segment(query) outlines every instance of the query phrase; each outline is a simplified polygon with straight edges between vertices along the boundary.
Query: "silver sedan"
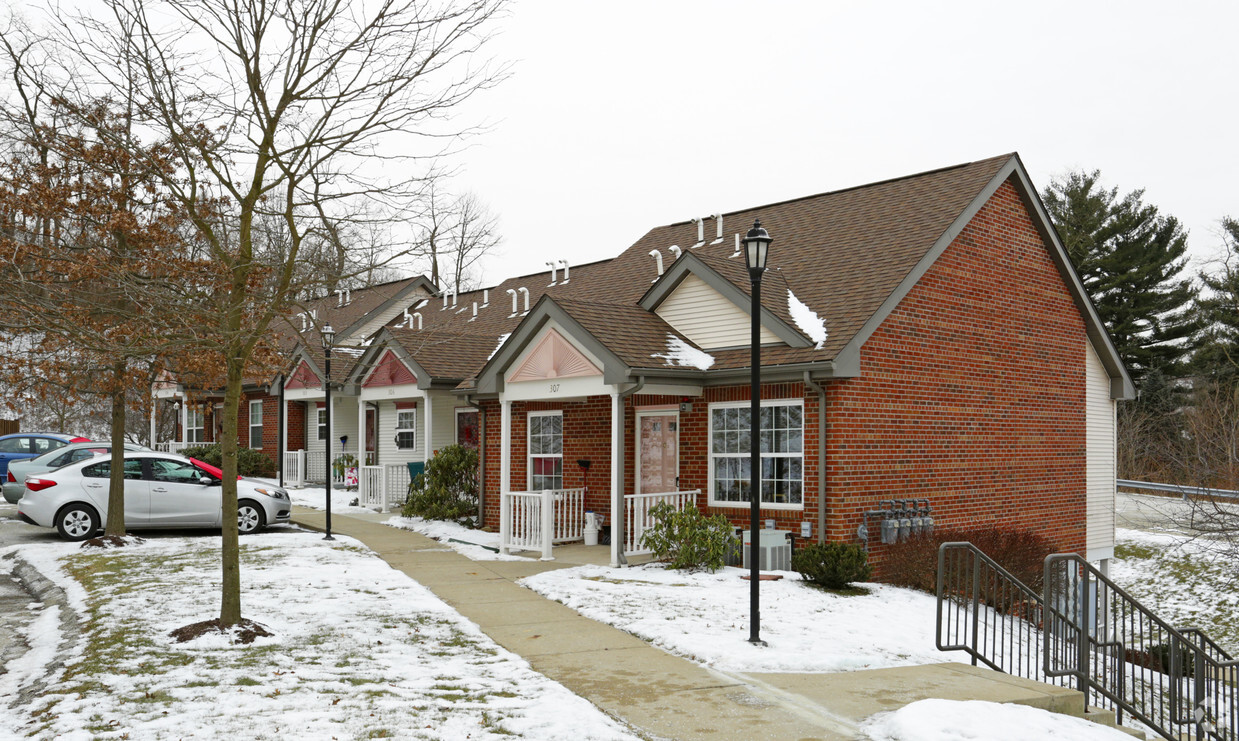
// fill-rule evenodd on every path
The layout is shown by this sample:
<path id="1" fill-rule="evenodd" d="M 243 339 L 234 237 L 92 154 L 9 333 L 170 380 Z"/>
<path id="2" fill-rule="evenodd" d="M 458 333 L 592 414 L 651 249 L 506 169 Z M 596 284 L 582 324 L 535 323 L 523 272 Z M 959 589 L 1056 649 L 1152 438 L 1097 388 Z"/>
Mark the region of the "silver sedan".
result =
<path id="1" fill-rule="evenodd" d="M 100 455 L 110 454 L 111 446 L 109 442 L 84 442 L 71 444 L 37 457 L 11 461 L 3 481 L 2 491 L 4 499 L 10 503 L 17 503 L 25 493 L 25 477 L 57 469 L 63 466 Z M 151 450 L 145 446 L 129 443 L 123 445 L 126 451 Z"/>
<path id="2" fill-rule="evenodd" d="M 153 452 L 125 452 L 125 527 L 130 529 L 221 527 L 222 489 L 217 471 L 182 456 Z M 110 457 L 78 462 L 50 472 L 26 477 L 25 494 L 18 503 L 19 517 L 38 526 L 56 528 L 62 538 L 73 541 L 85 540 L 100 530 L 107 516 L 111 461 Z M 274 485 L 251 479 L 239 479 L 238 484 L 238 526 L 242 534 L 252 533 L 272 523 L 286 523 L 290 520 L 291 504 L 286 491 Z"/>

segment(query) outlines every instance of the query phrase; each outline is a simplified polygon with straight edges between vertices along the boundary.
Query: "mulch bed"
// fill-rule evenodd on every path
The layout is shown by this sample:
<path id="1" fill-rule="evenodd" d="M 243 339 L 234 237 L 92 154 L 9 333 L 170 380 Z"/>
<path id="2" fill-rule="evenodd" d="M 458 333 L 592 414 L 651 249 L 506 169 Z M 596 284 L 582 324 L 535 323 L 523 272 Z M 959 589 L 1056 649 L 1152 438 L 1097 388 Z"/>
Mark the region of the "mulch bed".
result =
<path id="1" fill-rule="evenodd" d="M 191 624 L 171 631 L 169 635 L 179 643 L 187 642 L 209 633 L 217 633 L 229 636 L 233 643 L 250 644 L 258 637 L 269 637 L 275 635 L 261 624 L 244 618 L 236 624 L 227 626 L 221 623 L 219 619 L 214 619 Z"/>
<path id="2" fill-rule="evenodd" d="M 82 543 L 81 548 L 85 549 L 92 548 L 98 548 L 102 549 L 113 548 L 119 548 L 143 543 L 144 539 L 136 536 L 128 535 L 123 536 L 107 535 L 89 539 Z"/>

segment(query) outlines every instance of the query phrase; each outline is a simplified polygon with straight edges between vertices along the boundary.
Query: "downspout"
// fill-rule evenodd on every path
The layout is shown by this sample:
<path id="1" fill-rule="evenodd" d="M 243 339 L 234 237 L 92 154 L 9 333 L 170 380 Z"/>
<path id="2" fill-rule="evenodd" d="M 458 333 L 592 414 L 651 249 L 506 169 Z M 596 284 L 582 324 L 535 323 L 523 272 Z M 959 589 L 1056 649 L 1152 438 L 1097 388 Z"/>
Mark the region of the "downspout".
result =
<path id="1" fill-rule="evenodd" d="M 277 454 L 280 458 L 278 465 L 279 476 L 278 481 L 278 486 L 283 489 L 285 485 L 285 469 L 287 456 L 285 450 L 287 415 L 285 400 L 284 378 L 281 374 L 278 378 L 279 389 L 278 398 L 277 447 Z"/>
<path id="2" fill-rule="evenodd" d="M 467 405 L 478 411 L 479 429 L 478 435 L 479 447 L 479 481 L 478 504 L 478 529 L 485 526 L 485 510 L 484 506 L 486 461 L 485 434 L 486 425 L 485 420 L 485 415 L 479 404 L 474 401 L 471 395 L 464 395 L 464 400 Z"/>
<path id="3" fill-rule="evenodd" d="M 625 534 L 623 485 L 624 475 L 624 437 L 626 429 L 626 417 L 623 401 L 643 388 L 646 384 L 645 376 L 641 375 L 634 386 L 618 394 L 620 414 L 625 417 L 621 421 L 620 437 L 617 462 L 618 480 L 616 484 L 620 489 L 618 498 L 619 506 L 613 514 L 611 533 L 612 542 L 618 542 L 617 554 L 616 559 L 619 565 L 624 566 L 628 565 L 624 551 L 623 539 Z"/>
<path id="4" fill-rule="evenodd" d="M 826 489 L 826 393 L 824 388 L 812 380 L 809 371 L 804 371 L 803 376 L 804 385 L 818 394 L 819 407 L 818 412 L 818 455 L 819 461 L 817 494 L 818 498 L 817 529 L 817 543 L 825 543 L 826 501 L 825 503 Z"/>

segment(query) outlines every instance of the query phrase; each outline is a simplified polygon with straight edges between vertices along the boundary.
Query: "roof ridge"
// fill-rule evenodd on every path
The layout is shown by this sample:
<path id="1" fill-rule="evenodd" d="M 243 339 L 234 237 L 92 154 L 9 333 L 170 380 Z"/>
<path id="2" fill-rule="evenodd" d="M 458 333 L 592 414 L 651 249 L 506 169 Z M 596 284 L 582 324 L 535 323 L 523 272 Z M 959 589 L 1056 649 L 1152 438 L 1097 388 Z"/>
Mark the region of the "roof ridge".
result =
<path id="1" fill-rule="evenodd" d="M 743 208 L 721 213 L 724 216 L 733 215 L 827 196 L 840 194 L 863 189 L 955 170 L 994 160 L 1003 160 L 1019 156 L 1017 151 L 991 157 L 932 169 L 906 175 L 889 178 L 830 191 L 826 191 Z M 691 224 L 695 222 L 690 219 L 663 225 L 664 228 Z"/>

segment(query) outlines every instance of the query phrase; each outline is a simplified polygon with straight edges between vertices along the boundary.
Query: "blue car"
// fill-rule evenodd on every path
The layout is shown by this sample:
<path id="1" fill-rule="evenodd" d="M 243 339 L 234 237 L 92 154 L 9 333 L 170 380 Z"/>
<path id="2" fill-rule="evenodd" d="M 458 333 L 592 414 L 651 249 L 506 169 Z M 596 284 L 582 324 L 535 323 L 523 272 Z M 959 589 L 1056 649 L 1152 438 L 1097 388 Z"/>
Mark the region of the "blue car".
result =
<path id="1" fill-rule="evenodd" d="M 23 432 L 0 436 L 0 481 L 5 480 L 10 461 L 36 457 L 75 442 L 88 442 L 89 438 L 55 433 L 29 433 Z"/>

